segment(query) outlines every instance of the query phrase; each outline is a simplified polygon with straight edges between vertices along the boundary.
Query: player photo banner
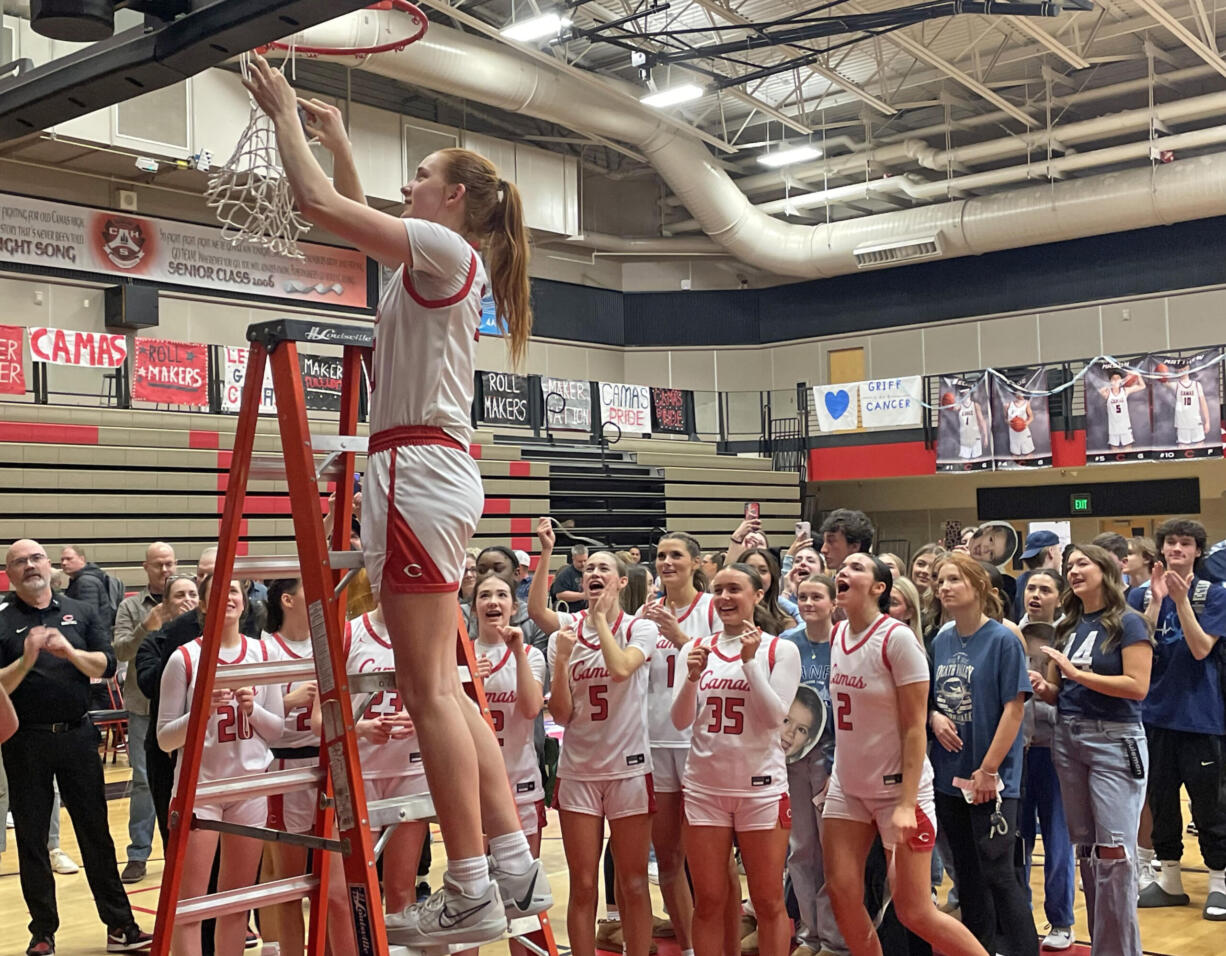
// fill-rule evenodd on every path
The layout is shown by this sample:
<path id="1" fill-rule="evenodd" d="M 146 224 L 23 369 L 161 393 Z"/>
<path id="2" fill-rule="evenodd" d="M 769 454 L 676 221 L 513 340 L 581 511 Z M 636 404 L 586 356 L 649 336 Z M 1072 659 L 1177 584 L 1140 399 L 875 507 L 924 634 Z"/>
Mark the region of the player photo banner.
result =
<path id="1" fill-rule="evenodd" d="M 24 374 L 23 349 L 24 328 L 0 325 L 0 394 L 24 394 L 26 389 Z"/>
<path id="2" fill-rule="evenodd" d="M 1220 373 L 1221 347 L 1188 356 L 1147 355 L 1140 363 L 1149 386 L 1152 412 L 1152 457 L 1163 461 L 1222 457 Z"/>
<path id="3" fill-rule="evenodd" d="M 136 400 L 204 408 L 208 408 L 208 347 L 204 344 L 141 338 L 135 340 L 135 355 L 131 396 Z"/>
<path id="4" fill-rule="evenodd" d="M 1150 407 L 1152 382 L 1136 372 L 1100 358 L 1095 360 L 1084 371 L 1084 397 L 1087 464 L 1142 461 L 1151 458 L 1152 442 Z"/>
<path id="5" fill-rule="evenodd" d="M 998 471 L 1050 466 L 1052 462 L 1051 432 L 1048 399 L 1046 392 L 1046 369 L 1039 368 L 1016 379 L 1008 380 L 998 375 L 992 375 L 991 390 L 993 403 L 992 428 L 995 467 Z"/>
<path id="6" fill-rule="evenodd" d="M 989 374 L 985 374 L 973 382 L 950 376 L 941 376 L 936 467 L 938 472 L 967 472 L 993 469 L 992 428 L 993 414 Z"/>
<path id="7" fill-rule="evenodd" d="M 481 402 L 479 410 L 479 420 L 486 423 L 513 426 L 530 426 L 529 380 L 526 376 L 496 372 L 481 372 Z"/>
<path id="8" fill-rule="evenodd" d="M 306 408 L 310 410 L 329 411 L 340 411 L 343 374 L 343 359 L 338 356 L 327 356 L 299 353 L 300 372 L 303 382 Z"/>
<path id="9" fill-rule="evenodd" d="M 591 383 L 587 381 L 562 379 L 542 376 L 541 383 L 546 419 L 550 430 L 568 430 L 590 432 L 592 428 L 592 408 Z"/>

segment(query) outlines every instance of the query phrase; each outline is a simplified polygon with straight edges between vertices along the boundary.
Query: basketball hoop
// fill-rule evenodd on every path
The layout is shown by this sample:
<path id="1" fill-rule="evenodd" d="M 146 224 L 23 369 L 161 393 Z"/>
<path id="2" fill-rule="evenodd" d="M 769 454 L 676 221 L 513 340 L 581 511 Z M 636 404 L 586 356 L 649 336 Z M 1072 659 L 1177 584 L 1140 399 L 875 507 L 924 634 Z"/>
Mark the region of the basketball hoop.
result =
<path id="1" fill-rule="evenodd" d="M 400 51 L 419 40 L 424 36 L 428 28 L 428 20 L 425 14 L 414 4 L 405 0 L 382 0 L 365 9 L 382 11 L 393 9 L 409 14 L 416 22 L 418 26 L 416 32 L 407 37 L 375 45 L 359 47 L 319 47 L 276 41 L 259 48 L 258 52 L 263 53 L 270 49 L 289 53 L 291 57 L 300 54 L 308 57 L 331 56 L 353 56 L 360 59 L 379 53 Z"/>
<path id="2" fill-rule="evenodd" d="M 296 241 L 311 225 L 295 210 L 293 194 L 280 162 L 273 125 L 267 115 L 252 101 L 248 123 L 233 153 L 223 166 L 210 177 L 205 197 L 221 223 L 223 237 L 233 245 L 255 245 L 291 258 L 303 258 Z M 383 0 L 366 9 L 381 10 L 395 9 L 409 14 L 416 22 L 417 29 L 409 36 L 377 45 L 349 48 L 303 46 L 291 39 L 288 43 L 274 42 L 258 49 L 260 53 L 273 49 L 287 52 L 281 71 L 298 56 L 352 56 L 362 59 L 373 54 L 402 50 L 425 35 L 429 22 L 420 9 L 408 0 Z M 249 54 L 240 56 L 240 71 L 247 78 L 250 62 Z"/>

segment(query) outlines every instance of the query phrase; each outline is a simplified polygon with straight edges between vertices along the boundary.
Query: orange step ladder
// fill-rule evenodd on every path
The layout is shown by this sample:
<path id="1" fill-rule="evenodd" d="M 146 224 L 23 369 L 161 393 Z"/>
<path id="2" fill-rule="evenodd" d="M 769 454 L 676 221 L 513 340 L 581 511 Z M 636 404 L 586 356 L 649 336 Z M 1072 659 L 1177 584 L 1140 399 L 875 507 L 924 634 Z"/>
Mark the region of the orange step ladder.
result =
<path id="1" fill-rule="evenodd" d="M 366 803 L 350 695 L 395 688 L 394 672 L 347 674 L 343 640 L 346 586 L 363 566 L 361 553 L 348 549 L 356 455 L 367 452 L 367 437 L 357 435 L 362 368 L 373 350 L 373 334 L 364 327 L 293 319 L 252 324 L 247 333 L 250 346 L 219 535 L 214 579 L 299 577 L 307 600 L 313 660 L 218 665 L 226 588 L 211 588 L 187 737 L 179 756 L 181 783 L 170 807 L 170 830 L 151 955 L 169 956 L 173 926 L 284 902 L 310 900 L 310 917 L 306 940 L 306 956 L 324 956 L 327 936 L 327 882 L 331 853 L 340 853 L 358 956 L 413 956 L 416 951 L 388 945 L 376 867 L 377 853 L 370 829 L 434 817 L 429 795 Z M 324 725 L 319 767 L 198 783 L 213 689 L 316 679 Z M 184 859 L 190 829 L 203 827 L 263 840 L 290 842 L 315 849 L 309 874 L 179 901 Z M 236 795 L 255 797 L 316 788 L 322 793 L 312 833 L 302 835 L 193 818 L 196 801 Z M 249 480 L 287 480 L 298 556 L 237 557 L 245 496 Z M 342 346 L 342 380 L 338 434 L 311 436 L 298 357 L 298 342 Z M 282 446 L 281 455 L 253 455 L 265 367 L 270 366 Z M 457 607 L 457 661 L 465 688 L 492 727 L 492 720 L 462 615 Z M 512 921 L 508 934 L 539 956 L 558 956 L 548 914 Z M 318 483 L 326 481 L 336 490 L 331 541 L 326 541 Z"/>

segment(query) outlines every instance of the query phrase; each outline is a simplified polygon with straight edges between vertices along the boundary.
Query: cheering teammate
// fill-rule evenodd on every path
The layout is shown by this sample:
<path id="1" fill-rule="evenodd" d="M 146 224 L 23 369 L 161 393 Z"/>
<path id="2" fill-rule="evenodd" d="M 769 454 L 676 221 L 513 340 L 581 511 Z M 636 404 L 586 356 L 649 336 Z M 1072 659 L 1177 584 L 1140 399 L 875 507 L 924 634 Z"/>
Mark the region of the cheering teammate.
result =
<path id="1" fill-rule="evenodd" d="M 213 690 L 198 782 L 264 773 L 273 757 L 269 746 L 280 738 L 283 726 L 281 687 L 275 685 Z M 180 900 L 205 895 L 220 835 L 221 861 L 217 882 L 218 892 L 254 884 L 263 845 L 257 840 L 210 830 L 191 828 L 186 851 L 180 893 Z M 181 749 L 186 741 L 192 701 L 203 642 L 199 638 L 177 648 L 170 658 L 161 679 L 157 742 L 168 753 Z M 238 625 L 246 610 L 246 599 L 239 581 L 230 582 L 225 605 L 219 657 L 219 664 L 253 663 L 271 659 L 269 645 L 240 634 Z M 266 797 L 238 798 L 195 804 L 195 818 L 259 827 L 266 825 L 268 808 Z M 246 936 L 246 912 L 217 916 L 215 928 L 215 952 L 223 954 L 242 953 Z M 172 948 L 176 956 L 199 956 L 202 950 L 199 925 L 180 921 L 174 927 Z M 202 599 L 207 605 L 208 588 L 217 584 L 212 578 L 203 590 Z M 175 774 L 175 792 L 178 787 L 179 762 Z"/>
<path id="2" fill-rule="evenodd" d="M 484 158 L 468 150 L 445 149 L 424 158 L 403 191 L 405 207 L 402 219 L 371 209 L 365 202 L 339 112 L 316 101 L 300 103 L 284 76 L 257 55 L 244 85 L 274 124 L 281 161 L 302 215 L 397 272 L 378 306 L 371 377 L 371 435 L 364 491 L 363 539 L 369 578 L 384 609 L 397 659 L 397 681 L 415 723 L 447 853 L 447 873 L 440 891 L 398 918 L 398 942 L 412 946 L 486 942 L 505 927 L 500 889 L 520 898 L 531 896 L 535 913 L 551 904 L 545 874 L 530 856 L 493 733 L 464 696 L 453 661 L 456 632 L 456 597 L 464 567 L 464 551 L 483 509 L 480 475 L 469 453 L 475 354 L 482 298 L 489 286 L 507 332 L 512 360 L 521 358 L 532 328 L 527 268 L 529 242 L 519 192 Z M 483 825 L 490 837 L 506 836 L 516 844 L 498 864 L 530 886 L 492 883 L 484 848 Z M 307 113 L 306 126 L 334 155 L 336 188 L 310 153 L 298 106 Z M 474 246 L 483 245 L 488 274 Z"/>
<path id="3" fill-rule="evenodd" d="M 632 617 L 619 609 L 619 593 L 627 584 L 625 566 L 614 555 L 603 551 L 589 555 L 583 571 L 583 591 L 589 609 L 575 614 L 554 612 L 547 607 L 547 573 L 555 539 L 549 518 L 541 518 L 536 531 L 541 544 L 540 570 L 534 576 L 529 594 L 529 613 L 539 626 L 550 633 L 549 662 L 552 669 L 550 712 L 557 723 L 566 727 L 553 803 L 560 812 L 563 844 L 571 877 L 566 929 L 575 956 L 594 956 L 598 869 L 606 819 L 609 823 L 626 956 L 647 956 L 651 942 L 651 912 L 647 881 L 647 864 L 654 802 L 647 717 L 648 662 L 661 637 L 652 621 Z"/>
<path id="4" fill-rule="evenodd" d="M 696 956 L 717 956 L 724 952 L 723 917 L 728 905 L 725 869 L 735 833 L 745 868 L 763 956 L 786 956 L 790 951 L 790 932 L 781 891 L 790 823 L 785 759 L 779 736 L 799 683 L 800 661 L 796 645 L 764 634 L 752 622 L 754 611 L 764 592 L 761 579 L 752 567 L 738 563 L 719 571 L 713 583 L 713 601 L 723 632 L 687 643 L 687 677 L 676 689 L 670 713 L 677 729 L 694 728 L 684 778 L 687 853 L 695 889 L 694 950 Z"/>
<path id="5" fill-rule="evenodd" d="M 856 553 L 846 556 L 836 578 L 837 602 L 847 618 L 836 626 L 832 641 L 830 688 L 837 741 L 832 778 L 822 811 L 824 864 L 838 926 L 853 956 L 881 956 L 882 949 L 863 901 L 865 862 L 877 832 L 892 858 L 890 867 L 893 904 L 902 923 L 946 956 L 985 956 L 986 951 L 963 925 L 935 908 L 930 897 L 930 860 L 935 837 L 932 770 L 925 755 L 929 673 L 921 643 L 908 628 L 885 614 L 893 581 L 889 569 L 870 554 Z"/>

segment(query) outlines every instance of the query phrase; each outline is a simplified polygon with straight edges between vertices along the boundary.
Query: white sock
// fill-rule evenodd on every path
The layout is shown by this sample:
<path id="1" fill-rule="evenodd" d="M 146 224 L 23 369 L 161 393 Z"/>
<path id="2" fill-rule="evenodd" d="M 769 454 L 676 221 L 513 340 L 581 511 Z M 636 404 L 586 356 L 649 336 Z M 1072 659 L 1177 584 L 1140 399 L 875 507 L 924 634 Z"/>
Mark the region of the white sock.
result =
<path id="1" fill-rule="evenodd" d="M 606 919 L 610 921 L 615 921 L 620 922 L 620 916 L 619 909 L 615 906 L 610 906 L 606 905 Z"/>
<path id="2" fill-rule="evenodd" d="M 1208 892 L 1212 893 L 1216 892 L 1226 894 L 1226 869 L 1220 870 L 1210 870 Z"/>
<path id="3" fill-rule="evenodd" d="M 484 895 L 490 885 L 488 859 L 483 855 L 471 858 L 449 860 L 446 869 L 447 874 L 466 897 L 475 898 Z"/>
<path id="4" fill-rule="evenodd" d="M 1157 883 L 1166 893 L 1176 895 L 1183 893 L 1180 865 L 1179 861 L 1161 861 L 1161 870 L 1157 877 Z"/>
<path id="5" fill-rule="evenodd" d="M 527 872 L 534 863 L 526 836 L 521 829 L 508 833 L 490 838 L 489 843 L 490 853 L 498 864 L 499 868 L 513 874 L 522 874 Z"/>
<path id="6" fill-rule="evenodd" d="M 686 949 L 681 951 L 681 956 L 694 956 L 694 949 Z"/>
<path id="7" fill-rule="evenodd" d="M 1151 848 L 1137 847 L 1137 856 L 1139 864 L 1143 866 L 1148 866 L 1153 860 L 1156 852 Z"/>

